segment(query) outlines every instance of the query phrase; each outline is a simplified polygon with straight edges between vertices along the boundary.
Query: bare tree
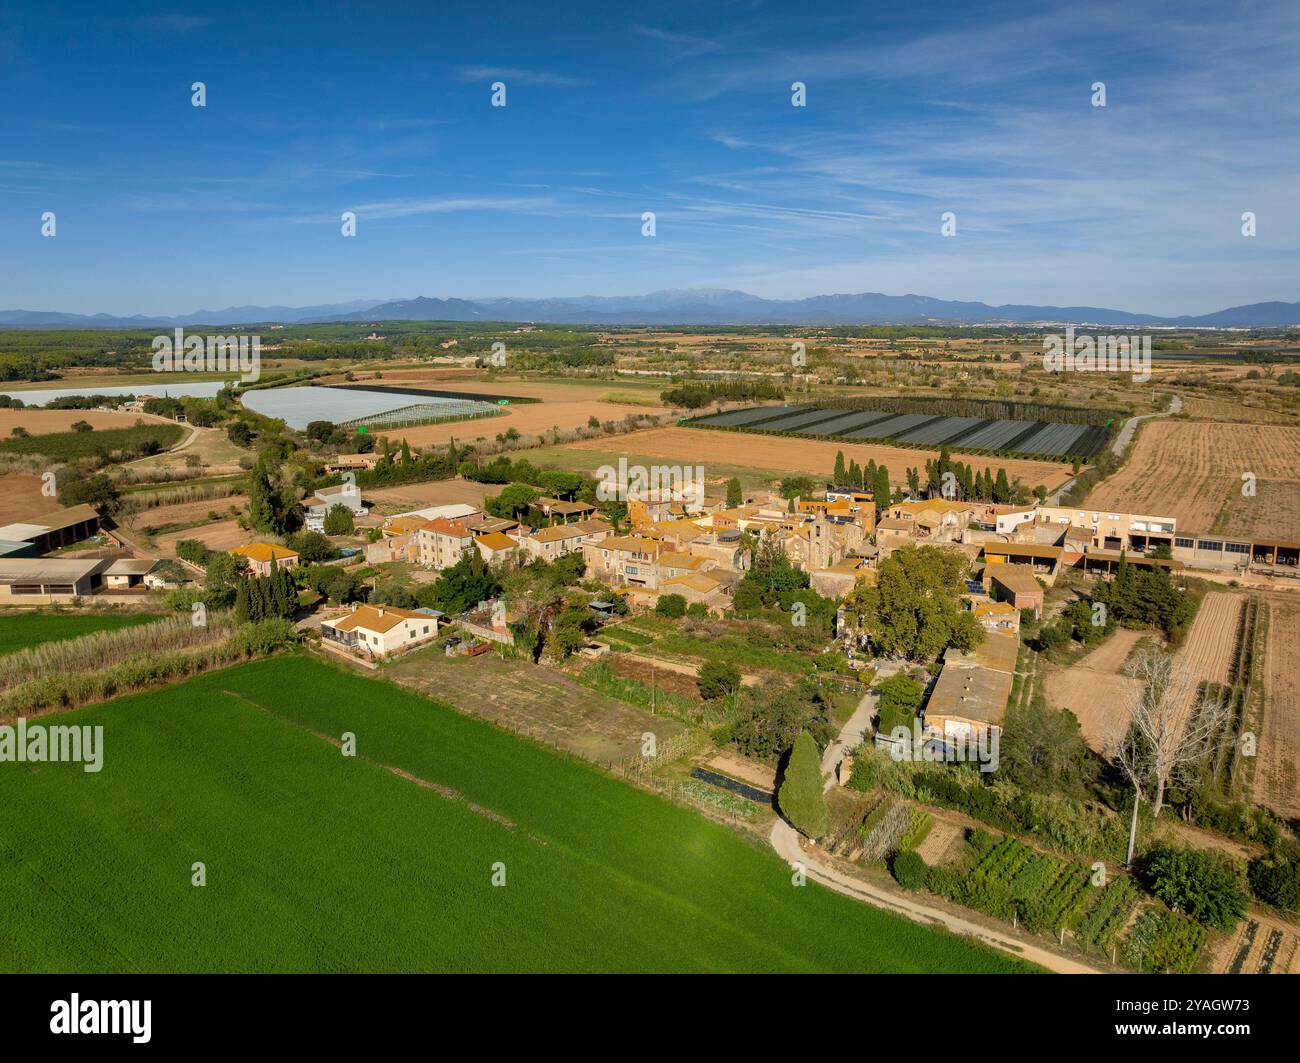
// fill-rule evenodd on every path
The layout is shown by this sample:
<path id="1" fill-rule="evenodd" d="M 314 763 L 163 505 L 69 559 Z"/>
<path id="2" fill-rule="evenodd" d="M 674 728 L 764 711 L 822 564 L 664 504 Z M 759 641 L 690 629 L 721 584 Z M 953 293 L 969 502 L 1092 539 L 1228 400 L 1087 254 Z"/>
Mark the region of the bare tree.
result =
<path id="1" fill-rule="evenodd" d="M 1221 698 L 1199 696 L 1199 681 L 1195 670 L 1183 659 L 1154 645 L 1139 650 L 1124 669 L 1137 682 L 1125 697 L 1113 731 L 1108 737 L 1106 753 L 1119 764 L 1134 786 L 1135 802 L 1127 863 L 1132 861 L 1137 819 L 1137 805 L 1149 787 L 1154 816 L 1160 816 L 1169 784 L 1190 780 L 1209 753 L 1227 721 L 1228 706 Z"/>

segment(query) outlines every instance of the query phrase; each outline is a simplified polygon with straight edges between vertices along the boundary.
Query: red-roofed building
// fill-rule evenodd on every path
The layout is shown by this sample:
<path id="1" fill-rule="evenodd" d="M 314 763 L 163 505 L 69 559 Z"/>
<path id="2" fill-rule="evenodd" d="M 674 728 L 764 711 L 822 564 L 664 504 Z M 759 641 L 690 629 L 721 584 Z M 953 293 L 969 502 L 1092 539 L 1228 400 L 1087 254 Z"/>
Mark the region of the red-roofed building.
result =
<path id="1" fill-rule="evenodd" d="M 473 534 L 463 522 L 440 517 L 423 524 L 416 532 L 416 549 L 418 563 L 436 570 L 441 570 L 455 565 L 468 553 L 475 549 Z"/>

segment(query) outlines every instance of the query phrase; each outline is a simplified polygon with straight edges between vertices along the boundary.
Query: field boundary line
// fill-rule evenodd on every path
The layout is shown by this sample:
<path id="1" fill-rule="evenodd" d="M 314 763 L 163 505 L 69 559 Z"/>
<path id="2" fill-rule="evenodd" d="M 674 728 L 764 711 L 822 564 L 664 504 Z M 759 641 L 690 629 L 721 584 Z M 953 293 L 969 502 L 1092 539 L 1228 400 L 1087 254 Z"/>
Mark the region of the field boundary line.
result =
<path id="1" fill-rule="evenodd" d="M 518 827 L 516 823 L 492 809 L 476 804 L 452 787 L 426 779 L 407 770 L 359 753 L 353 755 L 358 759 L 389 772 L 396 777 L 420 787 L 434 792 L 445 799 L 454 802 L 464 802 L 469 809 L 512 830 Z M 269 708 L 238 692 L 223 688 L 222 693 L 246 704 L 275 719 L 339 749 L 343 747 L 343 741 L 335 736 L 319 731 Z"/>

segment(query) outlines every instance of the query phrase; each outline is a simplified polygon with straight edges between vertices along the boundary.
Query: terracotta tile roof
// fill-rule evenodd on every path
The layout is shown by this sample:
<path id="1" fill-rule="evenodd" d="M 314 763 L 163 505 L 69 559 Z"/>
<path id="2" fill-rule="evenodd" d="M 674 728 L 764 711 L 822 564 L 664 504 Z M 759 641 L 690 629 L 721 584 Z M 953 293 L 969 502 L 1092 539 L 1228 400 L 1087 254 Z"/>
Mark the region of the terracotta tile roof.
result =
<path id="1" fill-rule="evenodd" d="M 689 572 L 663 581 L 661 586 L 665 587 L 674 586 L 683 586 L 702 594 L 707 594 L 721 586 L 724 581 L 709 572 Z"/>
<path id="2" fill-rule="evenodd" d="M 359 628 L 376 633 L 386 633 L 408 619 L 418 620 L 431 618 L 424 614 L 388 606 L 379 607 L 368 605 L 358 605 L 351 615 L 336 621 L 325 621 L 331 626 L 340 631 L 352 631 Z"/>
<path id="3" fill-rule="evenodd" d="M 517 541 L 502 532 L 490 532 L 478 537 L 475 541 L 491 550 L 501 550 L 514 548 L 518 545 Z"/>
<path id="4" fill-rule="evenodd" d="M 463 522 L 440 517 L 427 522 L 422 525 L 422 529 L 437 534 L 463 539 L 472 538 L 472 534 Z"/>
<path id="5" fill-rule="evenodd" d="M 581 537 L 592 533 L 580 527 L 578 523 L 570 525 L 559 525 L 540 529 L 532 538 L 538 542 L 546 543 Z"/>
<path id="6" fill-rule="evenodd" d="M 1027 565 L 1001 563 L 988 566 L 987 573 L 995 581 L 1014 594 L 1026 594 L 1043 593 L 1043 588 Z"/>
<path id="7" fill-rule="evenodd" d="M 231 554 L 245 557 L 253 561 L 264 562 L 299 557 L 298 552 L 284 546 L 262 542 L 256 542 L 231 549 Z"/>

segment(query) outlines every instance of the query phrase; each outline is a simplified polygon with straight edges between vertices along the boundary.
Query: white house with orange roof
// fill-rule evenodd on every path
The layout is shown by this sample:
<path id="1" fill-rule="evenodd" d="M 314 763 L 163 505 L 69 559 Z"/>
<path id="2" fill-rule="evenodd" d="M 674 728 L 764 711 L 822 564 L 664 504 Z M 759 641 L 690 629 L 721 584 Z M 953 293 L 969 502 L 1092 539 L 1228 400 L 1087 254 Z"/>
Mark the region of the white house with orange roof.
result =
<path id="1" fill-rule="evenodd" d="M 366 656 L 381 658 L 424 643 L 437 635 L 440 614 L 433 611 L 410 611 L 389 606 L 357 605 L 348 616 L 322 622 L 321 628 L 322 640 L 338 648 L 358 652 Z"/>

